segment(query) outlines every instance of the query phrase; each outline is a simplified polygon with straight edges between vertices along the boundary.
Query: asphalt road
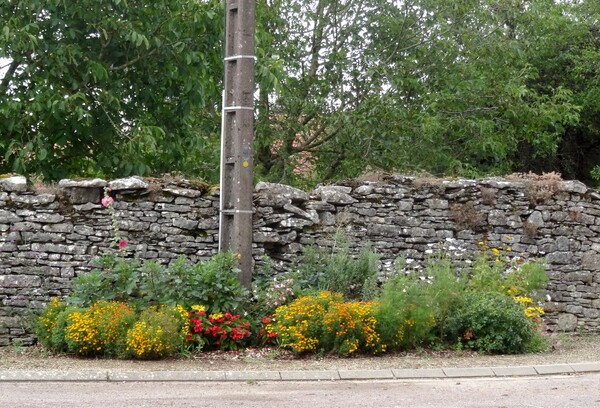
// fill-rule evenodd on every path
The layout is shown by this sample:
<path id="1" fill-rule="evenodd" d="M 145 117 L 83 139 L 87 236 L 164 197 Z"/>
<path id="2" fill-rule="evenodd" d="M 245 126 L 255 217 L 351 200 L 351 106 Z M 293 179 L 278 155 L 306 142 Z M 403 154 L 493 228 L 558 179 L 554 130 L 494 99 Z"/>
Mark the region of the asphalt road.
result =
<path id="1" fill-rule="evenodd" d="M 510 407 L 577 408 L 600 407 L 600 373 L 592 373 L 563 376 L 545 376 L 531 377 L 416 380 L 292 382 L 112 382 L 0 382 L 0 408 L 84 407 L 89 408 L 154 407 L 278 407 L 300 408 L 305 407 L 378 407 L 442 408 L 455 407 L 465 408 Z"/>

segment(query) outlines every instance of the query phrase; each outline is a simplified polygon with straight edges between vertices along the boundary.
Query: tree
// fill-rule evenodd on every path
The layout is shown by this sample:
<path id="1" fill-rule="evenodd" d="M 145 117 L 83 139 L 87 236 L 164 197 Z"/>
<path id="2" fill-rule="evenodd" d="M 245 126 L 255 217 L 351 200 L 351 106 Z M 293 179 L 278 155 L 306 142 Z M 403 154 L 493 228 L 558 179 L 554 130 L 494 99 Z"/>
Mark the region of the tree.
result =
<path id="1" fill-rule="evenodd" d="M 70 176 L 100 175 L 107 176 L 160 173 L 175 170 L 216 178 L 218 173 L 218 135 L 220 124 L 220 90 L 222 79 L 222 9 L 219 0 L 159 0 L 150 2 L 138 0 L 83 0 L 75 2 L 60 0 L 6 0 L 0 3 L 0 59 L 8 61 L 0 87 L 0 172 L 16 172 L 24 174 L 38 174 L 49 180 Z"/>
<path id="2" fill-rule="evenodd" d="M 323 181 L 357 176 L 369 168 L 405 172 L 425 171 L 438 175 L 476 176 L 534 170 L 562 172 L 566 176 L 589 181 L 590 169 L 600 178 L 600 104 L 600 83 L 598 79 L 600 2 L 587 0 L 257 0 L 257 109 L 254 164 L 257 178 L 306 186 Z M 221 106 L 223 14 L 219 0 L 160 0 L 153 2 L 114 0 L 83 0 L 72 4 L 59 0 L 8 0 L 0 3 L 0 59 L 9 58 L 0 87 L 0 171 L 39 174 L 50 180 L 66 176 L 152 174 L 176 171 L 217 181 Z"/>
<path id="3" fill-rule="evenodd" d="M 587 0 L 567 2 L 538 2 L 529 11 L 527 20 L 520 21 L 524 38 L 535 38 L 536 42 L 528 42 L 526 49 L 529 63 L 534 67 L 538 75 L 529 81 L 529 85 L 540 94 L 546 94 L 553 89 L 562 89 L 570 91 L 572 103 L 579 108 L 577 121 L 572 122 L 563 128 L 555 153 L 546 157 L 529 154 L 536 149 L 533 144 L 522 144 L 517 159 L 520 168 L 536 170 L 540 172 L 554 170 L 562 173 L 564 178 L 577 179 L 592 184 L 600 179 L 600 103 L 600 2 Z"/>
<path id="4" fill-rule="evenodd" d="M 543 38 L 526 31 L 526 22 L 542 23 L 533 16 L 547 6 L 550 14 L 559 7 L 550 0 L 460 0 L 451 2 L 436 0 L 292 0 L 287 2 L 274 1 L 263 3 L 276 17 L 267 28 L 274 52 L 283 60 L 280 93 L 266 87 L 261 88 L 259 127 L 259 159 L 265 174 L 272 179 L 298 182 L 293 166 L 304 152 L 313 162 L 313 181 L 355 176 L 369 166 L 386 170 L 427 171 L 436 174 L 475 175 L 510 172 L 522 164 L 518 154 L 523 145 L 532 146 L 531 156 L 546 158 L 555 154 L 567 127 L 578 124 L 580 107 L 573 99 L 573 91 L 558 83 L 540 90 L 534 83 L 539 74 L 528 53 Z"/>

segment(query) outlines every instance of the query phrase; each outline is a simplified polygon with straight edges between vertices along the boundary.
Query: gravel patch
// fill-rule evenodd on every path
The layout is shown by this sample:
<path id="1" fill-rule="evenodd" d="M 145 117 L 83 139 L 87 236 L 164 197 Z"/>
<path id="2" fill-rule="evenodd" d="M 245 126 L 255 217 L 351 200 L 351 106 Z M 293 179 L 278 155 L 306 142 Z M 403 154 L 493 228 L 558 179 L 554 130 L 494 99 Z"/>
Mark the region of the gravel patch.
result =
<path id="1" fill-rule="evenodd" d="M 486 355 L 468 351 L 438 351 L 426 350 L 397 353 L 390 353 L 377 356 L 358 356 L 347 358 L 328 356 L 309 356 L 299 357 L 286 350 L 275 349 L 248 349 L 237 352 L 205 352 L 186 357 L 153 361 L 137 361 L 129 360 L 80 358 L 63 354 L 51 354 L 38 347 L 21 348 L 14 346 L 0 348 L 0 370 L 74 370 L 87 371 L 91 370 L 156 371 L 258 371 L 323 370 L 358 370 L 434 368 L 459 367 L 487 367 L 543 365 L 590 362 L 600 362 L 600 335 L 590 335 L 568 336 L 564 335 L 559 338 L 550 352 L 520 355 Z"/>

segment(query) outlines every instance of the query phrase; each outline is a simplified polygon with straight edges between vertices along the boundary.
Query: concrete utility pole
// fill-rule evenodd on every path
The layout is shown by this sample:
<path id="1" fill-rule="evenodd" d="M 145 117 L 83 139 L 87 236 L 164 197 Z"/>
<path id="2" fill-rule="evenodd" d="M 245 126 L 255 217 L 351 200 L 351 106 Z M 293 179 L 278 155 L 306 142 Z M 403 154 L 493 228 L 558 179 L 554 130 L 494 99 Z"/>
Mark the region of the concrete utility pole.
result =
<path id="1" fill-rule="evenodd" d="M 232 250 L 238 258 L 238 264 L 241 270 L 240 281 L 247 288 L 251 287 L 253 266 L 252 249 L 253 184 L 253 171 L 252 152 L 254 129 L 255 23 L 255 0 L 226 0 L 225 53 L 224 63 L 225 68 L 222 121 L 220 207 L 219 251 Z"/>

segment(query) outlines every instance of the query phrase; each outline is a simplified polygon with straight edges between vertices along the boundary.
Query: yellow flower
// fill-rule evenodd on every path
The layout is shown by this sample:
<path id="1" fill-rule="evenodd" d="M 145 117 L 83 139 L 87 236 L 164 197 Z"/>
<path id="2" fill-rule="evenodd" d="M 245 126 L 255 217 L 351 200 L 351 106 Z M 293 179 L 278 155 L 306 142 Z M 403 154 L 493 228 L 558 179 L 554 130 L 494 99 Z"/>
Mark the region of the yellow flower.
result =
<path id="1" fill-rule="evenodd" d="M 204 312 L 206 310 L 204 306 L 200 305 L 194 305 L 190 307 L 193 311 L 200 312 Z"/>

